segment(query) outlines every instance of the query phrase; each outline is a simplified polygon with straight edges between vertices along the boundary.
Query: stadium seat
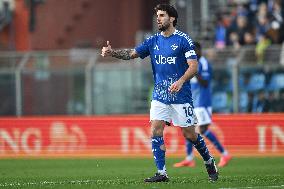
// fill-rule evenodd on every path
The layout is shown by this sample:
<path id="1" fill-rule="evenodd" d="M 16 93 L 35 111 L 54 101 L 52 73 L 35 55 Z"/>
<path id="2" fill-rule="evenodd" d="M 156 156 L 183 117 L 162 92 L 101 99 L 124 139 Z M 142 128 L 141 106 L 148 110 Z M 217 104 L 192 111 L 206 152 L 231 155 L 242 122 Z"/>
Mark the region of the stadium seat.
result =
<path id="1" fill-rule="evenodd" d="M 284 88 L 284 73 L 279 73 L 275 74 L 272 76 L 268 86 L 269 91 L 270 90 L 279 90 L 283 88 Z"/>
<path id="2" fill-rule="evenodd" d="M 244 91 L 242 91 L 241 93 L 240 91 L 239 98 L 239 111 L 242 112 L 247 112 L 249 99 L 248 97 L 248 93 Z"/>
<path id="3" fill-rule="evenodd" d="M 265 86 L 265 75 L 262 73 L 255 73 L 253 74 L 252 74 L 249 80 L 248 87 L 247 85 L 247 90 L 251 92 L 253 91 L 257 91 L 264 88 Z"/>
<path id="4" fill-rule="evenodd" d="M 212 99 L 212 107 L 214 112 L 228 112 L 228 108 L 229 109 L 227 105 L 228 100 L 228 96 L 226 92 L 217 92 L 213 94 Z"/>

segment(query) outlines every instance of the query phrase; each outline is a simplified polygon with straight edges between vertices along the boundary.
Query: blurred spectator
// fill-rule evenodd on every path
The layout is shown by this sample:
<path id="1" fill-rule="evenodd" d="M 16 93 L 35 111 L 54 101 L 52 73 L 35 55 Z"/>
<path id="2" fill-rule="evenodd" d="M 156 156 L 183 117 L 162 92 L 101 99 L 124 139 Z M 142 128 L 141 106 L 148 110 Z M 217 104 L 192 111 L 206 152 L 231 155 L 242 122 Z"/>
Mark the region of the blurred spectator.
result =
<path id="1" fill-rule="evenodd" d="M 240 41 L 238 34 L 235 32 L 231 32 L 229 35 L 228 45 L 230 45 L 234 47 L 234 49 L 238 50 L 239 48 L 240 50 L 241 45 L 239 41 Z"/>
<path id="2" fill-rule="evenodd" d="M 235 21 L 236 22 L 233 22 L 229 29 L 228 36 L 229 34 L 229 42 L 228 40 L 229 45 L 237 46 L 240 45 L 244 45 L 245 43 L 245 33 L 250 32 L 251 30 L 247 20 L 247 17 L 242 14 L 241 14 L 239 15 L 238 15 Z"/>
<path id="3" fill-rule="evenodd" d="M 249 13 L 250 11 L 253 15 L 254 14 L 257 12 L 258 6 L 258 0 L 250 0 L 248 4 Z"/>
<path id="4" fill-rule="evenodd" d="M 278 112 L 284 112 L 284 89 L 281 89 L 279 92 L 279 97 L 276 104 L 275 105 L 275 111 Z"/>
<path id="5" fill-rule="evenodd" d="M 275 43 L 280 43 L 283 41 L 284 23 L 282 9 L 281 5 L 281 1 L 279 0 L 275 0 L 273 3 L 272 9 L 270 15 L 269 13 L 269 17 L 270 27 L 268 32 L 274 44 Z"/>
<path id="6" fill-rule="evenodd" d="M 263 64 L 264 60 L 264 53 L 266 49 L 270 46 L 271 42 L 269 38 L 268 39 L 267 34 L 265 34 L 261 36 L 260 37 L 256 45 L 255 53 L 256 55 L 257 60 L 257 64 Z"/>
<path id="7" fill-rule="evenodd" d="M 223 17 L 222 15 L 219 15 L 218 19 L 217 17 L 218 22 L 217 20 L 217 25 L 215 29 L 215 46 L 217 49 L 221 49 L 225 48 L 226 44 L 226 36 L 227 30 L 223 21 Z"/>
<path id="8" fill-rule="evenodd" d="M 266 34 L 270 27 L 268 18 L 267 13 L 267 5 L 264 3 L 262 3 L 259 7 L 256 18 L 255 28 L 256 32 L 256 41 L 258 42 L 262 36 Z"/>
<path id="9" fill-rule="evenodd" d="M 276 107 L 277 109 L 278 100 L 276 96 L 276 92 L 274 91 L 270 91 L 268 94 L 268 96 L 269 110 L 267 111 L 272 112 L 277 112 L 277 111 Z"/>
<path id="10" fill-rule="evenodd" d="M 247 110 L 249 113 L 253 112 L 254 97 L 254 94 L 252 92 L 248 92 L 248 105 Z"/>
<path id="11" fill-rule="evenodd" d="M 283 8 L 284 4 L 284 0 L 248 0 L 246 1 L 232 1 L 235 7 L 230 13 L 233 21 L 228 27 L 222 19 L 224 18 L 224 13 L 217 17 L 218 20 L 215 31 L 215 46 L 223 48 L 224 34 L 226 32 L 226 45 L 231 46 L 237 49 L 244 45 L 254 45 L 258 42 L 260 44 L 257 50 L 259 53 L 259 49 L 263 50 L 263 47 L 267 47 L 268 41 L 264 40 L 263 36 L 271 41 L 269 42 L 275 44 L 281 44 L 284 40 L 284 12 Z"/>
<path id="12" fill-rule="evenodd" d="M 251 32 L 245 32 L 244 37 L 244 44 L 247 45 L 255 45 L 256 43 L 254 34 Z"/>
<path id="13" fill-rule="evenodd" d="M 266 97 L 265 91 L 264 90 L 260 90 L 257 94 L 257 96 L 254 100 L 252 108 L 252 112 L 257 113 L 261 113 L 270 111 L 269 110 L 269 102 Z"/>

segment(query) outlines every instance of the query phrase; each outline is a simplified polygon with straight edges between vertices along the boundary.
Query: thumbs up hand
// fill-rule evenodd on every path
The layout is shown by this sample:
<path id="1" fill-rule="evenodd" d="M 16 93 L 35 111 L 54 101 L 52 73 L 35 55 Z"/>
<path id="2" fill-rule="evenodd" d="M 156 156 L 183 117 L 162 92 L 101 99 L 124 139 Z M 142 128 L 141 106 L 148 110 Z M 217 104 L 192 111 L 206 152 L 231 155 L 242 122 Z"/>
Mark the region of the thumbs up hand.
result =
<path id="1" fill-rule="evenodd" d="M 102 55 L 104 57 L 111 56 L 111 54 L 113 50 L 112 49 L 109 41 L 107 41 L 107 46 L 102 48 L 101 56 Z"/>

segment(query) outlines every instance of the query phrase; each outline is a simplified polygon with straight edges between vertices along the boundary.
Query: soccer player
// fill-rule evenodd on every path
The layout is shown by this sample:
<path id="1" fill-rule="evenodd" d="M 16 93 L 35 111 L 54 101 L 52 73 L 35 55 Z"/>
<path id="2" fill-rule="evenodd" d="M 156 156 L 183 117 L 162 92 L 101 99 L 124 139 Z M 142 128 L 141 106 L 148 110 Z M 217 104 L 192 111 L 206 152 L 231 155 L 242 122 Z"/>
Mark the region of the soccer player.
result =
<path id="1" fill-rule="evenodd" d="M 157 169 L 157 173 L 153 176 L 145 179 L 144 182 L 168 182 L 169 178 L 166 171 L 165 160 L 165 154 L 166 150 L 163 136 L 163 132 L 166 124 L 172 122 L 174 126 L 179 126 L 185 138 L 191 141 L 194 146 L 203 158 L 209 177 L 210 182 L 218 180 L 218 172 L 214 159 L 210 154 L 202 136 L 195 132 L 195 125 L 197 121 L 193 108 L 190 85 L 190 80 L 197 72 L 198 63 L 193 43 L 188 35 L 176 29 L 178 14 L 175 8 L 168 4 L 160 4 L 155 7 L 158 28 L 160 32 L 148 38 L 134 49 L 112 49 L 108 41 L 107 46 L 102 48 L 102 57 L 111 56 L 120 59 L 128 60 L 140 57 L 143 59 L 150 55 L 154 81 L 154 86 L 150 111 L 151 135 L 152 151 Z"/>
<path id="2" fill-rule="evenodd" d="M 198 42 L 194 42 L 195 50 L 199 64 L 198 65 L 198 72 L 196 76 L 191 79 L 191 87 L 193 99 L 194 111 L 196 115 L 198 120 L 199 130 L 202 135 L 206 137 L 209 141 L 213 143 L 216 148 L 222 155 L 220 161 L 218 165 L 219 167 L 223 167 L 227 165 L 232 158 L 224 148 L 221 144 L 218 139 L 213 132 L 208 129 L 208 127 L 211 123 L 212 106 L 211 105 L 211 87 L 212 69 L 211 65 L 203 55 L 202 57 L 202 50 L 201 46 Z M 186 151 L 187 155 L 186 159 L 180 162 L 174 164 L 174 167 L 195 167 L 195 163 L 194 159 L 192 144 L 190 140 L 186 140 Z"/>

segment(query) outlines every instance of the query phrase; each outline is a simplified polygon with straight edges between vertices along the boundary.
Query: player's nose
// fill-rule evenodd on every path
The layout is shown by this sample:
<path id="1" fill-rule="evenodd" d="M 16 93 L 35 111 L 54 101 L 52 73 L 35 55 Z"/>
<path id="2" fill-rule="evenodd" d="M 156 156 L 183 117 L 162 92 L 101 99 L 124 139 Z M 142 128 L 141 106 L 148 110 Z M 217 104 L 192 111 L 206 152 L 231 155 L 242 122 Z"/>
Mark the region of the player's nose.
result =
<path id="1" fill-rule="evenodd" d="M 160 18 L 158 16 L 156 19 L 158 23 L 160 22 Z"/>

